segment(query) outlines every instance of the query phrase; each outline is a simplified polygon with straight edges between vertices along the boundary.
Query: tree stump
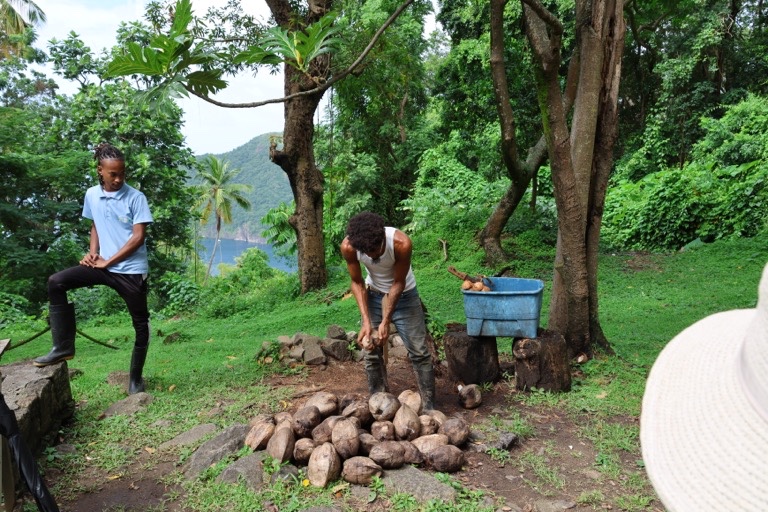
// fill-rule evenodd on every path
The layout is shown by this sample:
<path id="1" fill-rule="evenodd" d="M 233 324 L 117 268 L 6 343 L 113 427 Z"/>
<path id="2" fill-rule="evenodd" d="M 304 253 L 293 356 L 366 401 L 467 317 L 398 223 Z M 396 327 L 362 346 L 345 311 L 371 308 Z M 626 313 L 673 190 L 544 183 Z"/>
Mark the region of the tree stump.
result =
<path id="1" fill-rule="evenodd" d="M 571 375 L 567 347 L 564 337 L 557 332 L 540 329 L 536 339 L 524 338 L 517 340 L 514 344 L 513 353 L 515 360 L 516 390 L 528 391 L 534 388 L 550 391 L 569 391 L 571 387 Z"/>
<path id="2" fill-rule="evenodd" d="M 490 336 L 475 337 L 467 335 L 465 324 L 454 324 L 448 326 L 448 330 L 444 336 L 444 349 L 449 371 L 454 379 L 465 384 L 482 384 L 496 381 L 500 375 L 498 352 L 496 337 Z"/>

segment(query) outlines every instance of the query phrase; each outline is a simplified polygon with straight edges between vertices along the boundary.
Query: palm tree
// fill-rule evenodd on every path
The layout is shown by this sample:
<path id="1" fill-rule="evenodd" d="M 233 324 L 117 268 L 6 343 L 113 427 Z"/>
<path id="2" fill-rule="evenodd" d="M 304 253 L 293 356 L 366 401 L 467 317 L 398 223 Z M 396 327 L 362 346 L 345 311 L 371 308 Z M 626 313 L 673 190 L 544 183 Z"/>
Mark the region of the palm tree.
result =
<path id="1" fill-rule="evenodd" d="M 251 207 L 250 201 L 243 195 L 251 191 L 252 187 L 246 184 L 232 183 L 233 179 L 238 175 L 241 169 L 230 169 L 229 164 L 209 154 L 204 161 L 204 169 L 198 174 L 204 183 L 194 186 L 198 200 L 195 205 L 195 209 L 201 211 L 201 223 L 206 224 L 212 213 L 216 217 L 216 238 L 208 265 L 204 282 L 209 276 L 215 253 L 220 240 L 220 233 L 222 222 L 229 224 L 232 220 L 232 207 L 233 203 L 247 210 Z"/>
<path id="2" fill-rule="evenodd" d="M 0 56 L 6 57 L 10 54 L 20 52 L 26 44 L 16 41 L 12 43 L 9 37 L 23 35 L 27 28 L 46 22 L 46 15 L 36 3 L 31 0 L 0 0 Z"/>

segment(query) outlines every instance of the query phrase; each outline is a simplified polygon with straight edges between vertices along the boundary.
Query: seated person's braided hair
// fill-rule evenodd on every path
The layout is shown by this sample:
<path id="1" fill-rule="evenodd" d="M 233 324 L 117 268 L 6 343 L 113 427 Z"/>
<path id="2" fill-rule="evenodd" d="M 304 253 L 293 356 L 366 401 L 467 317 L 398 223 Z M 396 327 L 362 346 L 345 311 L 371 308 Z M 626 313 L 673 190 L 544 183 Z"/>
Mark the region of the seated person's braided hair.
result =
<path id="1" fill-rule="evenodd" d="M 94 158 L 99 165 L 103 160 L 114 160 L 125 161 L 124 154 L 117 148 L 108 143 L 104 142 L 97 145 L 94 149 Z M 101 185 L 104 186 L 102 175 L 99 173 L 98 178 Z"/>

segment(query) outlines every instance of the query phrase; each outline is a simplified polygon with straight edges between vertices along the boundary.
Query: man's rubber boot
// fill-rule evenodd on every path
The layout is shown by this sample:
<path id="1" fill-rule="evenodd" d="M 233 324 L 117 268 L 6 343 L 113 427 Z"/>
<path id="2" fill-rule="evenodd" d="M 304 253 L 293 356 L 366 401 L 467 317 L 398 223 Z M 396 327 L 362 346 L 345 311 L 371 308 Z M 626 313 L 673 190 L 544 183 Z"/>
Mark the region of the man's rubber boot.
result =
<path id="1" fill-rule="evenodd" d="M 389 392 L 386 368 L 383 363 L 382 352 L 381 348 L 378 347 L 374 350 L 378 351 L 378 360 L 370 361 L 366 362 L 371 366 L 366 370 L 369 392 L 371 395 L 377 392 Z"/>
<path id="2" fill-rule="evenodd" d="M 134 346 L 131 361 L 129 379 L 128 394 L 130 395 L 145 391 L 145 384 L 142 375 L 144 365 L 148 349 L 148 346 L 142 347 Z"/>
<path id="3" fill-rule="evenodd" d="M 47 355 L 39 357 L 32 361 L 35 366 L 42 367 L 58 363 L 63 361 L 73 359 L 75 351 L 76 322 L 74 304 L 70 303 L 63 305 L 49 305 L 49 316 L 48 320 L 50 325 L 53 342 L 53 347 Z"/>
<path id="4" fill-rule="evenodd" d="M 435 388 L 434 367 L 429 363 L 427 363 L 415 368 L 417 377 L 419 391 L 422 401 L 422 411 L 434 410 L 435 406 Z"/>

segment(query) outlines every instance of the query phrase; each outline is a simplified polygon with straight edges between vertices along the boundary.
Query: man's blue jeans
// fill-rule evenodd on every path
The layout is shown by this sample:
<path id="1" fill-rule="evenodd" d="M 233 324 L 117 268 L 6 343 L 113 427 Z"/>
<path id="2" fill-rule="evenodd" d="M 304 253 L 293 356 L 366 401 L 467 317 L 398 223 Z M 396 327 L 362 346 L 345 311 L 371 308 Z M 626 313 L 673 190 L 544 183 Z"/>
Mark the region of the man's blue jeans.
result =
<path id="1" fill-rule="evenodd" d="M 392 321 L 404 343 L 413 366 L 417 369 L 426 365 L 431 367 L 432 363 L 430 354 L 426 344 L 426 330 L 424 310 L 417 289 L 413 289 L 403 292 L 392 315 Z M 382 301 L 385 295 L 370 288 L 367 293 L 368 297 L 368 307 L 373 329 L 376 330 L 382 321 Z M 365 365 L 366 371 L 380 368 L 382 364 L 382 350 L 378 348 L 365 354 Z"/>

